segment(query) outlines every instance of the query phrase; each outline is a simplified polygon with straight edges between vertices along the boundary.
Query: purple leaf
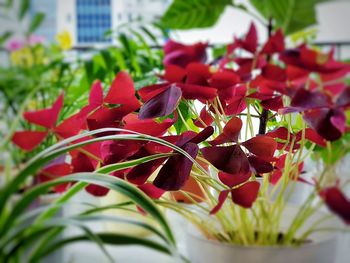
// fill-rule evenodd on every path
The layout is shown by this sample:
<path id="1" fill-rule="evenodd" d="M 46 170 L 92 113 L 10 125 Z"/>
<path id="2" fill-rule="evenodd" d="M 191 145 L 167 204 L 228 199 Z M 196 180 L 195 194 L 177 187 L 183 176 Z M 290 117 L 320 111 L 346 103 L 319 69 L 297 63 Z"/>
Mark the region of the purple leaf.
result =
<path id="1" fill-rule="evenodd" d="M 176 108 L 181 99 L 182 93 L 181 89 L 175 85 L 171 85 L 170 87 L 161 93 L 155 96 L 151 99 L 146 102 L 141 108 L 139 114 L 139 119 L 144 120 L 142 119 L 147 119 L 159 117 L 166 116 L 172 113 Z"/>

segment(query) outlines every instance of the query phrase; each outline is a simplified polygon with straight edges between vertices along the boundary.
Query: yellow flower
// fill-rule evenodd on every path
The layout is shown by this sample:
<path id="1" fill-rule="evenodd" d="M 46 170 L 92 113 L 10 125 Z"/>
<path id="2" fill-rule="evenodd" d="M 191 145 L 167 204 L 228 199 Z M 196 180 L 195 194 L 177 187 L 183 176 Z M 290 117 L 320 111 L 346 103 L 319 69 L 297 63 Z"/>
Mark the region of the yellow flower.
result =
<path id="1" fill-rule="evenodd" d="M 71 48 L 72 46 L 72 38 L 70 34 L 67 30 L 65 30 L 56 35 L 56 41 L 57 39 L 59 45 L 63 50 L 67 50 Z"/>
<path id="2" fill-rule="evenodd" d="M 32 66 L 34 64 L 34 60 L 33 55 L 30 48 L 29 47 L 25 47 L 18 50 L 11 52 L 10 57 L 10 59 L 13 65 L 19 66 L 28 67 Z"/>

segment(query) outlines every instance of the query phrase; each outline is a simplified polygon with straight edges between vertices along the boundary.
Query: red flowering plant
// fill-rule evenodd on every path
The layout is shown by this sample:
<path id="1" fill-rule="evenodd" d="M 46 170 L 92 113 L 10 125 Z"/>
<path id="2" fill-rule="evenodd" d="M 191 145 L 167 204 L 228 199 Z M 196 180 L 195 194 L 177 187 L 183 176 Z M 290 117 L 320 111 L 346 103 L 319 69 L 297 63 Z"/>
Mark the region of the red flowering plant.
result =
<path id="1" fill-rule="evenodd" d="M 214 63 L 207 63 L 206 44 L 183 45 L 170 40 L 164 47 L 164 71 L 156 84 L 143 87 L 136 91 L 131 77 L 125 72 L 119 72 L 104 95 L 103 83 L 97 81 L 92 85 L 88 104 L 66 120 L 57 123 L 57 117 L 62 107 L 63 95 L 48 109 L 23 114 L 26 121 L 44 128 L 40 130 L 15 132 L 13 142 L 25 150 L 32 150 L 50 133 L 66 150 L 66 158 L 55 159 L 37 174 L 41 182 L 59 178 L 63 181 L 68 174 L 96 171 L 130 182 L 163 206 L 171 208 L 185 216 L 195 224 L 211 239 L 245 245 L 295 245 L 304 243 L 312 232 L 322 230 L 315 225 L 303 234 L 296 236 L 298 231 L 317 209 L 323 203 L 346 223 L 350 222 L 350 202 L 342 191 L 337 177 L 328 165 L 324 166 L 324 171 L 310 179 L 305 176 L 303 163 L 313 154 L 326 151 L 331 159 L 333 145 L 348 135 L 348 110 L 350 106 L 350 89 L 343 80 L 350 71 L 350 65 L 335 60 L 332 52 L 325 54 L 305 44 L 291 49 L 287 48 L 282 30 L 276 30 L 263 45 L 259 45 L 256 28 L 253 23 L 247 34 L 228 45 L 226 54 Z M 297 191 L 296 184 L 308 184 L 313 190 L 281 239 L 280 227 L 283 211 L 287 205 L 290 191 Z M 72 183 L 56 186 L 55 191 L 86 188 L 88 192 L 97 196 L 107 195 L 108 189 L 91 181 L 89 185 Z M 164 195 L 165 192 L 180 193 L 198 207 L 195 211 L 176 202 L 171 195 Z M 195 193 L 187 186 L 192 179 L 200 190 Z"/>

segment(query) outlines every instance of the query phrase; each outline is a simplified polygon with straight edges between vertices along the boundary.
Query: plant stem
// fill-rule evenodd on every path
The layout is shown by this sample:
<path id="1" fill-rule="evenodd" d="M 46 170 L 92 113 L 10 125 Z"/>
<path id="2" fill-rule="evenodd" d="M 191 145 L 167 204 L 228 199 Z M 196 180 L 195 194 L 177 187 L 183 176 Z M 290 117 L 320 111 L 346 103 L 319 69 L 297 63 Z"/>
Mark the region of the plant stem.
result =
<path id="1" fill-rule="evenodd" d="M 262 111 L 259 118 L 260 119 L 259 128 L 259 134 L 264 134 L 266 133 L 266 129 L 268 118 L 269 111 L 266 109 L 262 109 Z M 273 28 L 272 19 L 270 16 L 267 27 L 268 31 L 268 39 L 271 37 Z M 269 63 L 271 59 L 271 57 L 269 54 L 267 57 L 267 63 Z"/>

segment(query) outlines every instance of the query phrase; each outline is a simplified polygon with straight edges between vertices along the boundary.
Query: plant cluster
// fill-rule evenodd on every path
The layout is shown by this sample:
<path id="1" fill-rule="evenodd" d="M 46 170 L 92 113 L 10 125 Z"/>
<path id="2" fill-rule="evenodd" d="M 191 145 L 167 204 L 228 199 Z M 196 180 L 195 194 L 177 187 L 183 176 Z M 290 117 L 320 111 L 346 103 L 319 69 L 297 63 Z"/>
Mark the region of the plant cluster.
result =
<path id="1" fill-rule="evenodd" d="M 136 90 L 132 79 L 127 72 L 119 72 L 109 86 L 96 79 L 91 88 L 88 103 L 68 118 L 58 121 L 63 105 L 63 94 L 59 96 L 51 107 L 36 111 L 25 112 L 23 117 L 36 128 L 14 132 L 12 140 L 16 145 L 26 151 L 32 151 L 48 137 L 65 147 L 66 155 L 52 159 L 39 172 L 32 170 L 36 181 L 48 185 L 53 179 L 54 191 L 67 191 L 79 185 L 95 196 L 105 196 L 109 190 L 105 185 L 96 184 L 97 178 L 88 185 L 74 184 L 72 179 L 60 185 L 69 174 L 100 171 L 134 184 L 142 191 L 162 205 L 171 208 L 188 218 L 202 230 L 209 238 L 232 243 L 248 245 L 294 245 L 304 243 L 313 232 L 323 230 L 316 224 L 300 234 L 300 229 L 323 203 L 346 223 L 350 223 L 350 203 L 342 191 L 332 165 L 325 162 L 322 172 L 311 180 L 303 177 L 303 162 L 315 152 L 327 151 L 327 158 L 331 158 L 334 145 L 348 135 L 348 110 L 350 106 L 350 89 L 343 80 L 350 71 L 349 65 L 335 60 L 332 52 L 323 53 L 305 44 L 292 48 L 287 48 L 282 30 L 274 31 L 263 45 L 259 46 L 256 28 L 253 23 L 247 34 L 228 45 L 226 53 L 212 63 L 207 62 L 206 43 L 185 45 L 169 40 L 164 47 L 164 71 L 159 77 L 159 82 Z M 294 192 L 297 182 L 314 186 L 314 190 L 303 204 L 281 239 L 280 227 L 283 212 L 287 205 L 290 192 Z M 181 192 L 198 208 L 194 211 L 177 203 L 165 193 Z M 194 180 L 202 192 L 200 196 L 184 189 L 189 180 Z"/>

